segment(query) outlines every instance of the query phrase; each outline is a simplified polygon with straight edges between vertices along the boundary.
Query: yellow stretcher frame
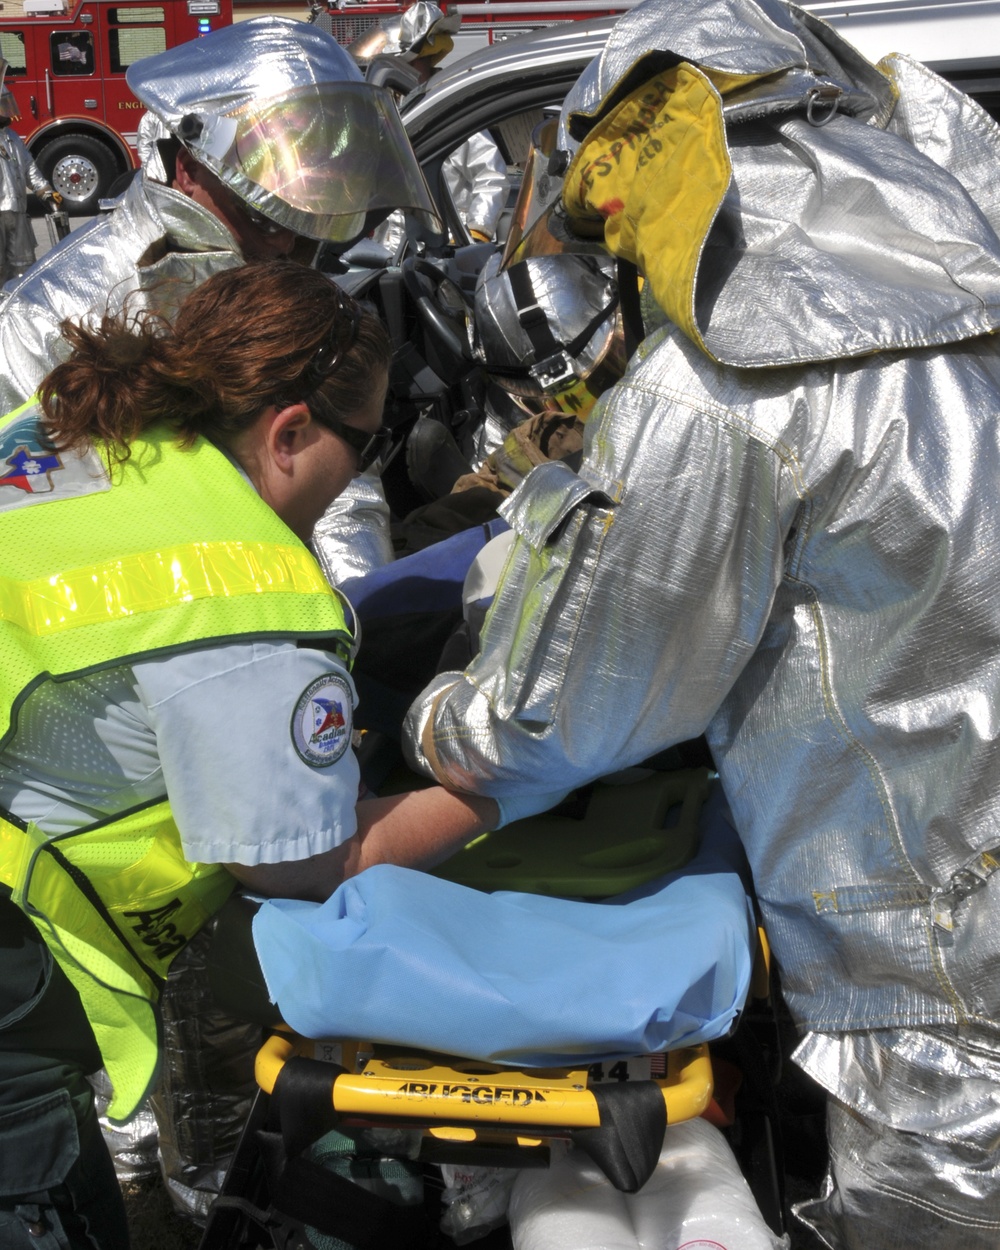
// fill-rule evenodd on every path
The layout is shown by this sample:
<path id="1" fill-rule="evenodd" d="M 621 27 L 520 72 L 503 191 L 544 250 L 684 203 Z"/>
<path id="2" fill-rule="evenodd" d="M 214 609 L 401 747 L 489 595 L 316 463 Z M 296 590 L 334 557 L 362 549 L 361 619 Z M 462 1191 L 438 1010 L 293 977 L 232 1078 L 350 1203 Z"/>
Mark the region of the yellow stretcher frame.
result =
<path id="1" fill-rule="evenodd" d="M 521 1070 L 452 1057 L 353 1042 L 341 1042 L 343 1071 L 332 1082 L 332 1103 L 337 1115 L 371 1124 L 388 1122 L 426 1128 L 438 1139 L 471 1142 L 481 1135 L 514 1134 L 523 1145 L 536 1145 L 539 1137 L 562 1135 L 571 1129 L 600 1127 L 599 1106 L 590 1087 L 589 1068 Z M 666 1052 L 666 1076 L 655 1080 L 665 1101 L 667 1124 L 698 1117 L 707 1109 L 715 1087 L 707 1043 Z M 255 1061 L 255 1078 L 262 1091 L 271 1094 L 283 1065 L 295 1055 L 314 1059 L 322 1045 L 288 1032 L 275 1032 L 259 1050 Z"/>

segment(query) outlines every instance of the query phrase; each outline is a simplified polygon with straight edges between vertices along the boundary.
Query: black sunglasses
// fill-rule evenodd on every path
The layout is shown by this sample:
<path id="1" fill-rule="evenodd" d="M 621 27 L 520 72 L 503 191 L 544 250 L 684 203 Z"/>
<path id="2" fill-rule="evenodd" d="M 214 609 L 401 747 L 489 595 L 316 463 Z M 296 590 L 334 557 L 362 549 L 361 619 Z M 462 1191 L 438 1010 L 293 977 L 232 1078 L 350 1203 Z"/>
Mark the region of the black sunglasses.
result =
<path id="1" fill-rule="evenodd" d="M 320 419 L 322 423 L 357 452 L 359 459 L 359 472 L 364 472 L 383 459 L 393 442 L 393 432 L 389 426 L 382 425 L 371 436 L 364 431 L 346 424 L 336 418 L 323 415 Z"/>
<path id="2" fill-rule="evenodd" d="M 384 424 L 371 435 L 355 427 L 349 426 L 329 412 L 319 388 L 335 371 L 344 355 L 354 346 L 358 336 L 363 311 L 358 302 L 334 285 L 339 313 L 331 325 L 327 338 L 316 351 L 312 359 L 302 372 L 295 387 L 296 399 L 284 398 L 275 401 L 283 404 L 299 400 L 309 405 L 315 418 L 355 450 L 359 458 L 359 472 L 363 472 L 375 465 L 385 456 L 393 442 L 393 431 Z"/>

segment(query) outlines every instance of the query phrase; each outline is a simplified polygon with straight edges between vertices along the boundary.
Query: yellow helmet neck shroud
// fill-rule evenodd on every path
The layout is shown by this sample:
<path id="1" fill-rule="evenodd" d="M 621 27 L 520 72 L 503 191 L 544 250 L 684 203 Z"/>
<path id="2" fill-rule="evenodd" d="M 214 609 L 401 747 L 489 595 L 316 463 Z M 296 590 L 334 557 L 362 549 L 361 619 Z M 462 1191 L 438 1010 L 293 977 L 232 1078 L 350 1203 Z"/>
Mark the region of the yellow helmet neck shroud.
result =
<path id="1" fill-rule="evenodd" d="M 722 95 L 762 77 L 729 75 L 682 63 L 649 80 L 614 107 L 588 134 L 571 164 L 564 181 L 563 198 L 573 229 L 586 237 L 601 237 L 611 253 L 635 264 L 649 283 L 656 301 L 670 319 L 710 356 L 695 319 L 695 282 L 703 247 L 730 183 L 732 173 L 722 109 Z"/>

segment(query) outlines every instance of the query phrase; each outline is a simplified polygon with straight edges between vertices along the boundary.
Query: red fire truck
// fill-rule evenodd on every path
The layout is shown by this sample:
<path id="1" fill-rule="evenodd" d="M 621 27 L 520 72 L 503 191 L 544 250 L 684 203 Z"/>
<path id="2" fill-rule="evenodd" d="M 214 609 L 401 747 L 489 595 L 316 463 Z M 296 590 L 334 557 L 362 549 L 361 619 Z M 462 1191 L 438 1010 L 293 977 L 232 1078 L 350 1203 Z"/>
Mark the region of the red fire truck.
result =
<path id="1" fill-rule="evenodd" d="M 30 149 L 43 173 L 63 196 L 70 213 L 91 214 L 115 182 L 138 164 L 134 149 L 136 129 L 143 108 L 126 86 L 125 71 L 133 62 L 232 22 L 232 0 L 158 0 L 154 3 L 123 4 L 118 0 L 1 0 L 0 5 L 0 54 L 8 63 L 5 83 L 14 93 L 23 118 L 14 126 Z"/>

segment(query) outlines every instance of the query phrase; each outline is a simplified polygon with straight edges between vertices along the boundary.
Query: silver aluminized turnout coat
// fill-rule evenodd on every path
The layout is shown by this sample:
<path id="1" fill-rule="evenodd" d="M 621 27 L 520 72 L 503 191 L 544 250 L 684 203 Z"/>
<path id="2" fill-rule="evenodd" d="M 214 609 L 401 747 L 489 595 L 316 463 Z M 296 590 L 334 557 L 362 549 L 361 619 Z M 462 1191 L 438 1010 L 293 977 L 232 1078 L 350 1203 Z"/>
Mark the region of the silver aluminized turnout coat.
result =
<path id="1" fill-rule="evenodd" d="M 978 106 L 921 65 L 893 56 L 874 69 L 822 22 L 773 0 L 650 0 L 623 18 L 566 103 L 563 129 L 580 141 L 563 192 L 576 228 L 601 230 L 609 248 L 637 261 L 664 316 L 589 420 L 580 474 L 557 462 L 535 468 L 504 509 L 517 536 L 476 658 L 464 674 L 443 674 L 410 710 L 411 758 L 446 784 L 498 796 L 574 786 L 706 732 L 746 849 L 787 999 L 801 1026 L 827 1031 L 997 1022 L 1000 1013 L 1000 618 L 1000 343 L 992 333 L 1000 323 L 1000 129 Z"/>
<path id="2" fill-rule="evenodd" d="M 27 204 L 27 193 L 29 188 L 40 195 L 53 190 L 39 169 L 21 138 L 9 128 L 0 128 L 0 211 L 25 213 Z"/>
<path id="3" fill-rule="evenodd" d="M 31 226 L 27 216 L 27 197 L 29 188 L 41 196 L 48 197 L 52 195 L 52 189 L 38 168 L 21 138 L 6 125 L 0 127 L 0 287 L 23 272 L 35 261 L 35 245 Z M 5 116 L 12 96 L 4 90 L 0 95 L 0 112 Z M 0 81 L 5 63 L 0 56 Z"/>
<path id="4" fill-rule="evenodd" d="M 117 312 L 128 296 L 131 311 L 150 306 L 166 313 L 183 299 L 184 295 L 215 272 L 242 264 L 244 260 L 232 235 L 214 215 L 184 195 L 141 174 L 134 179 L 114 209 L 75 231 L 33 266 L 0 305 L 0 411 L 7 412 L 31 396 L 47 373 L 69 352 L 58 327 L 64 318 L 79 318 L 95 310 Z"/>
<path id="5" fill-rule="evenodd" d="M 498 223 L 505 207 L 509 188 L 506 163 L 490 136 L 483 132 L 477 132 L 471 136 L 445 160 L 443 167 L 444 178 L 459 213 L 468 228 L 478 232 L 489 240 L 495 236 Z"/>

